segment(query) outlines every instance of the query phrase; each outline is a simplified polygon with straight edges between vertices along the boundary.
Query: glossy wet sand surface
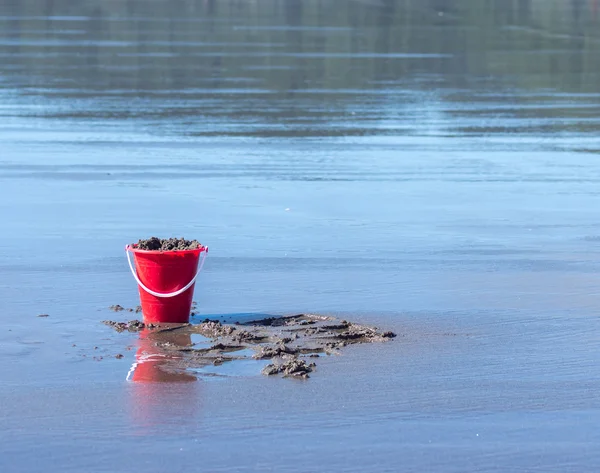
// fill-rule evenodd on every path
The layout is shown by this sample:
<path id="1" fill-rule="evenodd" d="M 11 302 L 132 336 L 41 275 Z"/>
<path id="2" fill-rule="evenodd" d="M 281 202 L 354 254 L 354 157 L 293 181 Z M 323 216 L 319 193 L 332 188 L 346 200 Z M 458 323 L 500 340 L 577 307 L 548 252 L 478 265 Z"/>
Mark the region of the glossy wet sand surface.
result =
<path id="1" fill-rule="evenodd" d="M 410 471 L 473 472 L 527 471 L 580 472 L 600 469 L 599 334 L 598 308 L 600 143 L 599 7 L 595 1 L 453 2 L 85 2 L 31 0 L 0 5 L 0 256 L 0 469 L 11 472 L 224 471 Z M 200 315 L 230 320 L 303 312 L 331 314 L 400 334 L 390 343 L 348 347 L 341 356 L 322 357 L 309 381 L 260 376 L 261 362 L 250 362 L 148 383 L 126 382 L 144 340 L 136 334 L 117 334 L 99 321 L 119 317 L 107 309 L 113 303 L 135 308 L 138 296 L 124 256 L 124 245 L 152 235 L 197 238 L 211 248 L 196 294 Z"/>

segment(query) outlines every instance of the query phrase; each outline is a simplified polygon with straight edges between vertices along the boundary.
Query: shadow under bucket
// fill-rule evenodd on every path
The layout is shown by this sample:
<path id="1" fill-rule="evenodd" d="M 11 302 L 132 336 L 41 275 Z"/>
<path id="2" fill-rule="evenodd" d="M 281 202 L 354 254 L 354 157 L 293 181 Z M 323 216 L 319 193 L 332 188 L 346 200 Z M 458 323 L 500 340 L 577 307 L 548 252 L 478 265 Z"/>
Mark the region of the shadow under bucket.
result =
<path id="1" fill-rule="evenodd" d="M 196 278 L 202 269 L 209 248 L 203 246 L 197 249 L 165 251 L 155 250 L 138 250 L 135 245 L 126 245 L 126 253 L 131 271 L 138 284 L 144 323 L 189 323 L 190 314 Z M 130 258 L 130 252 L 134 255 L 135 271 Z M 201 254 L 202 258 L 199 265 Z"/>

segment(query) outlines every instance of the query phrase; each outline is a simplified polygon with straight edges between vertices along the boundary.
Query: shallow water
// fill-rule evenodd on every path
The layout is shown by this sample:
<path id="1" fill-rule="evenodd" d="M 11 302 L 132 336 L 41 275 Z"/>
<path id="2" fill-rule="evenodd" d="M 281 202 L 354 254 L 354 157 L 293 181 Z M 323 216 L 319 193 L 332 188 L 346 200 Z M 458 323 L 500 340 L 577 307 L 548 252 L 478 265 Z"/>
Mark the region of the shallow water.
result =
<path id="1" fill-rule="evenodd" d="M 599 469 L 600 363 L 597 272 L 600 261 L 600 117 L 599 6 L 597 0 L 449 1 L 195 1 L 191 2 L 16 0 L 0 4 L 0 249 L 0 376 L 0 470 L 5 471 L 266 471 L 593 471 Z M 152 235 L 197 237 L 211 248 L 196 296 L 201 314 L 228 318 L 307 311 L 330 313 L 395 331 L 401 336 L 389 344 L 349 347 L 341 356 L 321 357 L 313 377 L 305 382 L 264 377 L 247 364 L 159 383 L 126 382 L 142 340 L 134 334 L 117 334 L 98 322 L 128 316 L 107 311 L 110 305 L 136 306 L 137 294 L 123 254 L 124 244 Z"/>

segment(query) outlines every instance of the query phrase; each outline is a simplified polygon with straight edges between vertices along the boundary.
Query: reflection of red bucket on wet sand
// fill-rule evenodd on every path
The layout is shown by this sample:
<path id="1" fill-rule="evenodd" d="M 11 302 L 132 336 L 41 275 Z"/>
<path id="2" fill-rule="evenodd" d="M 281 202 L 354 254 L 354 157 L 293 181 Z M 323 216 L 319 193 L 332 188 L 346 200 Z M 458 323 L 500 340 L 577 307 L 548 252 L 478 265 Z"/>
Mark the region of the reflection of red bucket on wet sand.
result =
<path id="1" fill-rule="evenodd" d="M 138 284 L 144 323 L 188 323 L 190 314 L 196 278 L 201 270 L 208 251 L 208 247 L 186 250 L 160 251 L 140 250 L 133 245 L 126 245 L 126 252 L 131 270 Z M 134 253 L 135 271 L 131 261 L 129 252 Z M 200 254 L 202 254 L 202 260 L 199 266 Z"/>
<path id="2" fill-rule="evenodd" d="M 160 433 L 164 433 L 165 426 L 186 422 L 197 417 L 201 408 L 202 396 L 202 385 L 196 381 L 196 376 L 192 373 L 187 372 L 178 365 L 178 355 L 161 349 L 156 343 L 158 341 L 169 342 L 179 346 L 188 346 L 192 343 L 190 334 L 164 333 L 155 334 L 152 330 L 145 330 L 139 332 L 138 347 L 135 359 L 127 376 L 127 380 L 131 382 L 128 387 L 128 408 L 133 426 L 141 429 L 135 433 L 144 436 L 152 434 L 151 426 L 159 429 Z"/>
<path id="3" fill-rule="evenodd" d="M 146 329 L 140 332 L 140 337 L 138 341 L 138 350 L 136 351 L 135 360 L 127 376 L 127 380 L 139 383 L 182 382 L 194 382 L 197 378 L 192 373 L 188 373 L 181 369 L 177 369 L 177 361 L 180 357 L 175 353 L 169 353 L 162 350 L 156 344 L 157 341 L 152 331 Z M 159 340 L 178 346 L 183 347 L 190 346 L 192 343 L 190 334 L 180 334 L 167 332 Z"/>

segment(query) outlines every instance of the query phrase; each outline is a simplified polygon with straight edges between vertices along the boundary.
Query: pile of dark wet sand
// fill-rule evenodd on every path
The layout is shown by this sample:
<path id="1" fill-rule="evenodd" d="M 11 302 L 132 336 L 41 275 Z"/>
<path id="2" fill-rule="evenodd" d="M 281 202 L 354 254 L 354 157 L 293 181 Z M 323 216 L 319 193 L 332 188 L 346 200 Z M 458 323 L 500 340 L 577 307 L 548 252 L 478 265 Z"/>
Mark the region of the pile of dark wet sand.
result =
<path id="1" fill-rule="evenodd" d="M 131 245 L 134 247 L 141 250 L 154 251 L 163 251 L 186 250 L 198 249 L 202 247 L 201 243 L 196 240 L 187 240 L 183 238 L 179 239 L 178 238 L 160 239 L 156 237 L 152 237 L 144 240 L 140 239 L 138 243 Z"/>
<path id="2" fill-rule="evenodd" d="M 132 320 L 128 322 L 123 322 L 109 321 L 107 320 L 102 322 L 119 332 L 127 331 L 132 332 L 138 332 L 146 328 L 151 329 L 157 328 L 159 326 L 152 324 L 146 324 L 138 320 Z"/>
<path id="3" fill-rule="evenodd" d="M 135 332 L 148 329 L 146 339 L 165 360 L 172 360 L 162 368 L 182 371 L 188 368 L 200 368 L 250 358 L 249 355 L 236 355 L 237 352 L 250 349 L 254 352 L 251 358 L 272 361 L 261 372 L 266 375 L 282 374 L 284 377 L 307 378 L 316 367 L 314 360 L 323 355 L 335 354 L 348 345 L 389 341 L 396 336 L 392 331 L 379 331 L 375 328 L 316 314 L 300 314 L 292 316 L 262 319 L 240 324 L 231 325 L 207 319 L 198 324 L 164 325 L 147 325 L 139 321 L 122 322 L 106 321 L 103 322 L 120 332 L 126 331 Z M 193 334 L 198 334 L 211 340 L 211 345 L 207 347 L 198 347 L 190 341 Z M 306 358 L 310 358 L 311 363 L 307 363 Z"/>
<path id="4" fill-rule="evenodd" d="M 118 304 L 109 307 L 109 309 L 115 312 L 119 312 L 123 311 L 139 313 L 143 310 L 142 309 L 139 305 L 135 308 L 126 308 Z"/>

